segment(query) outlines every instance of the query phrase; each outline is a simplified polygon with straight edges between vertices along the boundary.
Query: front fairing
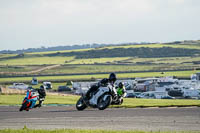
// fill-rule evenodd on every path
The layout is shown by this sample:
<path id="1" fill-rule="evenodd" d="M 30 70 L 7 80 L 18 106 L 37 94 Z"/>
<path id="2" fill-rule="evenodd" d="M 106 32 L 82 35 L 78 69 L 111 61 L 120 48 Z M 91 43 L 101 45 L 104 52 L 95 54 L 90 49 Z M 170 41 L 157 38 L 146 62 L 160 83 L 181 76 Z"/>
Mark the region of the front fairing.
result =
<path id="1" fill-rule="evenodd" d="M 37 91 L 35 90 L 27 90 L 27 92 L 22 104 L 24 104 L 26 101 L 32 105 L 30 105 L 28 106 L 32 108 L 35 104 L 37 101 L 39 97 L 39 95 Z"/>
<path id="2" fill-rule="evenodd" d="M 94 95 L 93 96 L 89 101 L 89 102 L 92 106 L 97 105 L 98 98 L 104 94 L 106 93 L 110 93 L 111 92 L 109 87 L 99 87 L 98 90 L 98 92 Z"/>

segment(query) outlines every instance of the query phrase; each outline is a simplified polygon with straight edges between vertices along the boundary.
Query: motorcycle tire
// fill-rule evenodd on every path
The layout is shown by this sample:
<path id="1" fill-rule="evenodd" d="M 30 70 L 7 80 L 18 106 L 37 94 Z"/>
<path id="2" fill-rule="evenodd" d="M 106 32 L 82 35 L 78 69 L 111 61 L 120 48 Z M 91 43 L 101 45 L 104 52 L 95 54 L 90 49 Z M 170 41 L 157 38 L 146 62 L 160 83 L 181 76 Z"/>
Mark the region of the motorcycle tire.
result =
<path id="1" fill-rule="evenodd" d="M 77 101 L 76 105 L 76 109 L 79 111 L 80 111 L 84 110 L 87 106 L 84 101 L 82 97 Z"/>
<path id="2" fill-rule="evenodd" d="M 26 110 L 28 102 L 27 100 L 25 103 L 23 103 L 19 110 L 20 111 Z"/>
<path id="3" fill-rule="evenodd" d="M 107 108 L 111 103 L 112 99 L 111 95 L 107 94 L 102 95 L 98 100 L 98 102 L 97 106 L 99 110 L 103 110 Z M 104 96 L 105 96 L 108 95 L 106 99 L 104 101 Z"/>

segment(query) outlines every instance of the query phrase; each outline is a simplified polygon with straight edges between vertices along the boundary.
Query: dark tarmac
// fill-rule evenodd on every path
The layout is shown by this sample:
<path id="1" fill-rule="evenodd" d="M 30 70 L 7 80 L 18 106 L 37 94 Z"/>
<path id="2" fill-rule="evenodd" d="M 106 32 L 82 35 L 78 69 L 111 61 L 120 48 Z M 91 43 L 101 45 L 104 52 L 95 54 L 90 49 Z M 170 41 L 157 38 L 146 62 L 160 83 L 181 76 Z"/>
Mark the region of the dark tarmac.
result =
<path id="1" fill-rule="evenodd" d="M 118 130 L 139 130 L 152 131 L 150 130 L 157 131 L 159 130 L 164 131 L 183 131 L 187 130 L 194 131 L 200 131 L 200 107 L 182 108 L 136 108 L 132 109 L 118 108 L 110 108 L 102 111 L 95 109 L 87 109 L 83 111 L 77 111 L 74 106 L 66 107 L 63 106 L 53 107 L 48 106 L 39 108 L 33 109 L 28 112 L 27 111 L 19 112 L 19 107 L 15 106 L 0 106 L 0 129 L 11 128 L 17 129 L 26 126 L 33 129 L 56 129 L 60 128 L 65 129 L 95 129 Z"/>

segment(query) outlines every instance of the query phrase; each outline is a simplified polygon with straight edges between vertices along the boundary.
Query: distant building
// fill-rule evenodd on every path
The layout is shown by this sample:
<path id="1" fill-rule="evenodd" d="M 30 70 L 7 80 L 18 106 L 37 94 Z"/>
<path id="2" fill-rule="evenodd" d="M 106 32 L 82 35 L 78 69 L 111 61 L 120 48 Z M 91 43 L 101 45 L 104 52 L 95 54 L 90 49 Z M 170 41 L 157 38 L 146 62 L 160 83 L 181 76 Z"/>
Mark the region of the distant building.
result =
<path id="1" fill-rule="evenodd" d="M 138 79 L 134 80 L 136 81 L 134 89 L 134 91 L 139 92 L 154 91 L 155 91 L 155 89 L 158 78 L 146 78 L 144 79 Z"/>
<path id="2" fill-rule="evenodd" d="M 74 82 L 72 85 L 73 90 L 75 90 L 75 94 L 84 94 L 88 91 L 91 86 L 97 83 L 98 82 Z"/>

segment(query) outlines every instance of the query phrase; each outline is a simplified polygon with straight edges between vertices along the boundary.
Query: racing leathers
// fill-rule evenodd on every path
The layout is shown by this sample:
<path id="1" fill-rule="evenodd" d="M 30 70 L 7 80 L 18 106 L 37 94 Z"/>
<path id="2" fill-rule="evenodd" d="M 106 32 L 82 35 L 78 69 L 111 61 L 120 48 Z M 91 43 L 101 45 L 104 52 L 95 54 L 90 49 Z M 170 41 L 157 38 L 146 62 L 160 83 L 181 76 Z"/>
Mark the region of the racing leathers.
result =
<path id="1" fill-rule="evenodd" d="M 124 86 L 122 87 L 118 87 L 117 90 L 117 95 L 120 97 L 124 97 L 126 91 Z"/>
<path id="2" fill-rule="evenodd" d="M 39 94 L 39 98 L 38 99 L 39 103 L 34 106 L 36 108 L 37 107 L 41 107 L 43 101 L 44 101 L 46 94 L 46 89 L 45 88 L 41 88 L 37 90 Z"/>

